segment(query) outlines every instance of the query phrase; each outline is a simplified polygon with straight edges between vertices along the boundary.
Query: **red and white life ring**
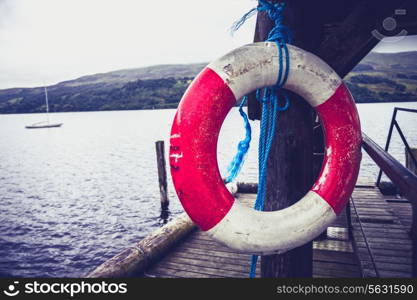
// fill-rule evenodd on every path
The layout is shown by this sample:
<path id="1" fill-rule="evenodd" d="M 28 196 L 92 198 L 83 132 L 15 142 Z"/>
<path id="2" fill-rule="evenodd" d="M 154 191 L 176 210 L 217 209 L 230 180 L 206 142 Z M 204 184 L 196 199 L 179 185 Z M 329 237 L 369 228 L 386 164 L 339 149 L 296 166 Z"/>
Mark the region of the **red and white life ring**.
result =
<path id="1" fill-rule="evenodd" d="M 268 212 L 257 211 L 236 201 L 224 184 L 219 171 L 217 159 L 217 141 L 222 124 L 229 111 L 241 97 L 257 89 L 274 85 L 277 79 L 279 67 L 276 44 L 272 42 L 262 42 L 243 46 L 210 63 L 194 80 L 185 93 L 180 103 L 172 126 L 170 142 L 170 162 L 172 178 L 179 198 L 185 210 L 193 221 L 203 230 L 208 232 L 213 238 L 240 252 L 259 254 L 281 253 L 299 246 L 311 240 L 322 232 L 332 223 L 348 201 L 357 179 L 361 157 L 361 134 L 359 118 L 352 96 L 338 75 L 324 62 L 314 55 L 292 45 L 288 45 L 291 64 L 288 79 L 284 87 L 298 94 L 308 101 L 318 114 L 324 130 L 326 150 L 324 162 L 320 175 L 308 193 L 294 205 L 278 211 Z"/>

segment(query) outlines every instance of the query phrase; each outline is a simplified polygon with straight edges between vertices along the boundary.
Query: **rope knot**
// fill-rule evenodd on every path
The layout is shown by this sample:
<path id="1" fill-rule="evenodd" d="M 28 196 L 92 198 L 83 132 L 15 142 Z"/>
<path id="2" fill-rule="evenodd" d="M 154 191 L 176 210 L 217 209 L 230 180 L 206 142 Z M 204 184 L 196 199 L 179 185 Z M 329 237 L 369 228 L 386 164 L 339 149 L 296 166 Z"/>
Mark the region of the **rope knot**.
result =
<path id="1" fill-rule="evenodd" d="M 267 41 L 275 41 L 280 43 L 291 43 L 292 38 L 290 29 L 287 26 L 283 25 L 283 16 L 282 14 L 287 4 L 283 2 L 279 3 L 272 3 L 266 0 L 259 0 L 257 7 L 253 8 L 245 14 L 237 21 L 232 25 L 231 32 L 233 33 L 239 29 L 245 22 L 257 12 L 267 12 L 268 16 L 275 24 L 274 28 L 270 31 L 268 36 Z"/>
<path id="2" fill-rule="evenodd" d="M 257 9 L 258 12 L 265 11 L 268 13 L 269 18 L 275 22 L 277 24 L 281 24 L 282 22 L 282 13 L 285 7 L 285 3 L 272 3 L 268 1 L 264 0 L 259 0 L 258 4 Z"/>

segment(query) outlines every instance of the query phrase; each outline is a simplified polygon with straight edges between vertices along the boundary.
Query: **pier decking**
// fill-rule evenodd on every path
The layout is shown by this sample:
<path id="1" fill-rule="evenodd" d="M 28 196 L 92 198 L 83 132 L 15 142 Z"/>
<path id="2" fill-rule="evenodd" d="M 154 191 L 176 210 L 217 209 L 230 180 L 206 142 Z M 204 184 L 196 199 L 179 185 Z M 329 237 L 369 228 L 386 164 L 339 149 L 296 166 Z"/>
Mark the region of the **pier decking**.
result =
<path id="1" fill-rule="evenodd" d="M 237 253 L 211 239 L 206 233 L 199 230 L 195 230 L 181 243 L 176 247 L 160 261 L 144 272 L 146 277 L 165 277 L 208 278 L 229 277 L 248 278 L 251 256 L 247 254 Z M 347 216 L 343 212 L 327 231 L 327 238 L 321 239 L 313 242 L 313 277 L 360 277 L 361 273 L 358 261 L 354 253 L 352 242 L 349 238 Z M 256 196 L 255 194 L 237 194 L 237 198 L 243 203 L 252 206 Z M 260 264 L 258 260 L 257 271 L 258 278 L 260 274 Z"/>
<path id="2" fill-rule="evenodd" d="M 350 208 L 352 223 L 352 234 L 349 238 L 349 223 L 345 210 L 327 230 L 327 237 L 313 242 L 313 277 L 411 277 L 411 241 L 408 231 L 411 220 L 411 205 L 405 199 L 384 196 L 372 185 L 357 185 L 350 202 Z M 250 255 L 237 253 L 213 240 L 205 233 L 199 230 L 195 230 L 181 243 L 159 261 L 145 271 L 145 277 L 165 277 L 208 278 L 229 277 L 248 278 L 250 262 Z M 237 194 L 238 200 L 251 206 L 255 198 L 255 194 Z M 260 265 L 258 261 L 257 276 L 260 277 Z"/>
<path id="3" fill-rule="evenodd" d="M 409 233 L 411 224 L 411 216 L 412 210 L 411 205 L 407 200 L 393 196 L 383 196 L 378 189 L 373 187 L 359 186 L 353 191 L 351 203 L 352 227 L 354 246 L 355 252 L 360 262 L 363 277 L 411 277 L 412 273 L 412 241 Z"/>
<path id="4" fill-rule="evenodd" d="M 313 241 L 313 277 L 337 278 L 342 277 L 412 277 L 412 266 L 413 244 L 409 233 L 412 217 L 412 208 L 410 202 L 398 196 L 385 196 L 371 183 L 360 181 L 356 186 L 348 205 L 326 232 Z M 87 277 L 115 277 L 134 276 L 176 278 L 248 278 L 251 255 L 239 253 L 214 241 L 208 234 L 199 230 L 186 215 L 182 214 L 174 220 L 102 264 L 87 275 Z M 252 207 L 256 197 L 255 193 L 239 193 L 235 196 L 242 203 Z M 260 263 L 258 260 L 257 277 L 260 277 Z"/>

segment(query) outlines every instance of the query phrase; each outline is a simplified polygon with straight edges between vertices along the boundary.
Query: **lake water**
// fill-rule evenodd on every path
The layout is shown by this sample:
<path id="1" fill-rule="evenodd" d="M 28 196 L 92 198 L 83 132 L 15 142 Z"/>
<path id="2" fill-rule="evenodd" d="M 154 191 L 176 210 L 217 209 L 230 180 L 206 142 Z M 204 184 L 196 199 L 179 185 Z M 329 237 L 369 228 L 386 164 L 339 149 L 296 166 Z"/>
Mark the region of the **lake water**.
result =
<path id="1" fill-rule="evenodd" d="M 61 113 L 51 114 L 51 120 L 65 124 L 59 129 L 26 130 L 24 126 L 42 120 L 43 116 L 38 114 L 0 115 L 0 276 L 30 276 L 79 277 L 85 273 L 163 224 L 160 214 L 159 193 L 154 149 L 156 140 L 168 140 L 170 128 L 175 110 L 154 110 L 150 111 L 128 111 Z M 363 131 L 381 145 L 385 143 L 393 107 L 417 108 L 417 103 L 358 104 Z M 218 152 L 220 169 L 224 170 L 234 153 L 237 142 L 244 135 L 241 118 L 235 108 L 228 116 L 221 133 Z M 252 122 L 254 137 L 246 163 L 238 181 L 257 181 L 257 143 L 259 122 Z M 411 145 L 417 146 L 417 114 L 399 113 L 399 121 Z M 361 176 L 375 179 L 378 169 L 365 153 L 362 164 Z M 404 150 L 397 133 L 392 140 L 391 154 L 404 162 Z M 170 182 L 170 219 L 182 211 Z"/>

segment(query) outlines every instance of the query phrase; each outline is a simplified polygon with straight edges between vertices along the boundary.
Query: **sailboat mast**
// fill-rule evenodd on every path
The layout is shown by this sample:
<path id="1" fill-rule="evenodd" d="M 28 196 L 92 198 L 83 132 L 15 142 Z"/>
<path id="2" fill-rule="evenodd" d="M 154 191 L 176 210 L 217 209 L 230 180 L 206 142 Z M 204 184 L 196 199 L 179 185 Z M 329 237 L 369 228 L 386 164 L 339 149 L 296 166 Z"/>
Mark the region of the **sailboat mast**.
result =
<path id="1" fill-rule="evenodd" d="M 48 98 L 47 89 L 48 88 L 44 87 L 45 94 L 46 108 L 47 122 L 48 126 L 50 122 L 49 121 L 49 103 Z"/>

